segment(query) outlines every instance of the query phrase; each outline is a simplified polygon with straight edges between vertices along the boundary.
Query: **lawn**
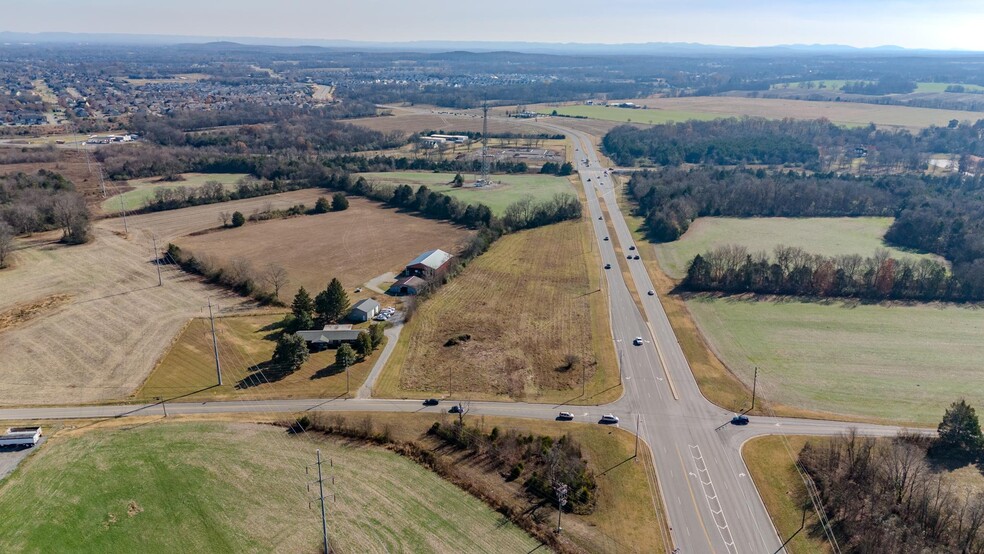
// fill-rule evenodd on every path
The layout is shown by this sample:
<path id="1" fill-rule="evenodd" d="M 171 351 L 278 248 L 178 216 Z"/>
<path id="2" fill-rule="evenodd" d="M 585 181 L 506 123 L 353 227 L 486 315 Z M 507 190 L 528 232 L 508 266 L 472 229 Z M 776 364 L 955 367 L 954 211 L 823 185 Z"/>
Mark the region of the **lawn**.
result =
<path id="1" fill-rule="evenodd" d="M 169 182 L 160 181 L 160 177 L 153 177 L 128 181 L 128 185 L 134 188 L 121 194 L 112 196 L 101 203 L 101 208 L 104 213 L 112 214 L 119 213 L 121 197 L 125 208 L 128 211 L 144 207 L 149 199 L 153 198 L 157 189 L 171 189 L 189 187 L 198 187 L 209 181 L 215 181 L 223 184 L 227 190 L 233 189 L 238 180 L 246 176 L 246 174 L 234 174 L 216 173 L 212 174 L 192 173 L 181 174 L 185 180 Z M 112 184 L 107 182 L 106 186 L 108 194 L 114 192 Z"/>
<path id="2" fill-rule="evenodd" d="M 754 366 L 759 368 L 758 391 L 762 397 L 788 406 L 878 420 L 936 426 L 946 406 L 962 396 L 972 401 L 984 397 L 980 360 L 984 358 L 984 312 L 980 308 L 936 305 L 891 306 L 836 302 L 813 303 L 794 300 L 758 301 L 729 298 L 720 299 L 694 298 L 686 303 L 707 340 L 728 367 L 750 385 Z"/>
<path id="3" fill-rule="evenodd" d="M 448 284 L 420 305 L 405 329 L 377 385 L 376 395 L 399 397 L 423 397 L 447 393 L 451 379 L 452 394 L 472 398 L 492 398 L 547 402 L 570 400 L 575 403 L 596 404 L 614 400 L 620 392 L 606 298 L 601 289 L 600 262 L 585 220 L 557 224 L 504 236 Z M 445 346 L 450 339 L 466 334 L 470 337 L 458 344 Z M 582 369 L 587 381 L 585 397 L 581 397 Z M 574 366 L 568 368 L 567 355 L 577 356 Z"/>
<path id="4" fill-rule="evenodd" d="M 418 254 L 435 248 L 452 253 L 458 252 L 474 233 L 470 230 L 444 222 L 410 215 L 362 198 L 350 197 L 350 206 L 345 211 L 258 222 L 249 222 L 242 227 L 180 238 L 173 242 L 199 257 L 206 256 L 226 266 L 236 260 L 245 260 L 260 274 L 269 263 L 278 264 L 287 270 L 291 282 L 281 292 L 281 298 L 289 301 L 300 286 L 304 286 L 313 296 L 325 287 L 333 277 L 337 277 L 352 295 L 355 288 L 363 286 L 368 280 L 388 272 L 398 272 Z"/>
<path id="5" fill-rule="evenodd" d="M 918 82 L 917 87 L 915 92 L 937 93 L 941 92 L 945 92 L 945 89 L 950 86 L 963 86 L 966 92 L 979 92 L 984 91 L 984 87 L 979 85 L 959 83 L 947 83 L 925 82 Z"/>
<path id="6" fill-rule="evenodd" d="M 735 244 L 747 247 L 750 252 L 766 251 L 770 256 L 775 246 L 782 245 L 799 247 L 810 253 L 831 256 L 854 254 L 870 257 L 877 249 L 887 249 L 894 257 L 901 258 L 938 257 L 927 254 L 916 254 L 890 247 L 882 240 L 893 218 L 862 217 L 856 218 L 747 218 L 705 217 L 696 219 L 685 234 L 677 241 L 656 245 L 656 253 L 661 266 L 672 278 L 682 278 L 694 256 L 725 245 Z"/>
<path id="7" fill-rule="evenodd" d="M 307 362 L 295 372 L 286 374 L 269 365 L 276 343 L 277 324 L 283 315 L 261 315 L 257 316 L 225 317 L 215 319 L 223 386 L 217 386 L 210 326 L 208 318 L 197 318 L 188 323 L 173 345 L 135 395 L 138 400 L 151 401 L 157 398 L 189 400 L 204 399 L 246 400 L 264 398 L 330 398 L 355 392 L 362 384 L 382 349 L 381 345 L 373 355 L 348 368 L 348 390 L 345 371 L 335 365 L 335 349 L 312 353 Z"/>
<path id="8" fill-rule="evenodd" d="M 478 188 L 470 186 L 454 189 L 450 184 L 456 174 L 453 173 L 413 172 L 382 172 L 358 174 L 370 181 L 395 185 L 406 184 L 416 188 L 421 185 L 425 185 L 431 190 L 447 194 L 469 204 L 485 204 L 498 215 L 502 215 L 508 205 L 529 196 L 539 201 L 547 200 L 559 193 L 573 193 L 574 189 L 567 178 L 548 175 L 493 175 L 492 179 L 497 183 L 495 186 Z M 466 185 L 472 185 L 479 177 L 474 174 L 463 174 Z"/>
<path id="9" fill-rule="evenodd" d="M 710 120 L 724 117 L 723 115 L 696 111 L 656 108 L 642 109 L 634 109 L 592 105 L 569 105 L 554 107 L 548 106 L 539 108 L 542 113 L 550 114 L 555 110 L 560 116 L 580 117 L 619 122 L 629 122 L 649 124 L 661 124 L 671 122 L 681 122 L 691 120 Z"/>
<path id="10" fill-rule="evenodd" d="M 26 462 L 0 487 L 0 551 L 13 552 L 311 552 L 320 550 L 321 526 L 315 493 L 305 487 L 314 477 L 304 469 L 315 461 L 315 448 L 333 463 L 326 469 L 329 523 L 329 537 L 340 552 L 528 552 L 539 543 L 475 498 L 408 459 L 378 447 L 357 446 L 311 435 L 290 437 L 278 427 L 239 423 L 157 423 L 114 430 L 99 429 L 72 436 L 57 436 Z"/>

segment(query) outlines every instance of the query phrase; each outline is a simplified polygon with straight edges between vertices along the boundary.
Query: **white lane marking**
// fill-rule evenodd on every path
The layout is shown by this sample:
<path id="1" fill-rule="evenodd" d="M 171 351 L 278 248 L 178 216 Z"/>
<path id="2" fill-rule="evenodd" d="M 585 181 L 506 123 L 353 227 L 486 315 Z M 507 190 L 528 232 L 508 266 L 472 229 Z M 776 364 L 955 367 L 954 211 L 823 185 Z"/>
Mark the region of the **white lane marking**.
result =
<path id="1" fill-rule="evenodd" d="M 694 466 L 697 471 L 696 478 L 700 481 L 707 505 L 712 514 L 712 518 L 729 553 L 737 554 L 737 549 L 721 504 L 719 500 L 702 454 L 698 445 L 688 445 Z"/>

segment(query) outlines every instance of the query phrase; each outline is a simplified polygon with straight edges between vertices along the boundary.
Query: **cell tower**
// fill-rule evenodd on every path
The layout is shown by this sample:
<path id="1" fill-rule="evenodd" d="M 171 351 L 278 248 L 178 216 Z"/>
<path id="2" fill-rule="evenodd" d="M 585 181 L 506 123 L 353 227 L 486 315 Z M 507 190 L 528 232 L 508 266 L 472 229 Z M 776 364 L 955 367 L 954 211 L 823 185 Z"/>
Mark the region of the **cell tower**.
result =
<path id="1" fill-rule="evenodd" d="M 492 184 L 490 177 L 490 160 L 491 156 L 488 151 L 488 104 L 486 100 L 482 105 L 483 113 L 482 150 L 481 151 L 481 175 L 479 180 L 477 181 L 476 186 L 486 186 Z"/>

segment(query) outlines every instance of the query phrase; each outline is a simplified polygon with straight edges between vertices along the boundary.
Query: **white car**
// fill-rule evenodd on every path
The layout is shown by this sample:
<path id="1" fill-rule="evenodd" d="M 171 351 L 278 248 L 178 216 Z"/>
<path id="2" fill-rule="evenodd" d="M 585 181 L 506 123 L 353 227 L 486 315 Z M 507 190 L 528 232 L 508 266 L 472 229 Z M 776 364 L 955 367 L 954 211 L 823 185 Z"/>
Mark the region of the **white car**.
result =
<path id="1" fill-rule="evenodd" d="M 557 419 L 567 421 L 575 419 L 573 418 L 575 417 L 573 413 L 565 411 L 561 411 L 563 412 L 560 412 Z"/>
<path id="2" fill-rule="evenodd" d="M 619 418 L 612 414 L 605 414 L 600 419 L 599 423 L 604 424 L 616 424 L 619 422 Z"/>
<path id="3" fill-rule="evenodd" d="M 633 340 L 633 344 L 637 346 L 639 346 L 643 344 L 643 340 L 642 337 L 637 337 Z"/>

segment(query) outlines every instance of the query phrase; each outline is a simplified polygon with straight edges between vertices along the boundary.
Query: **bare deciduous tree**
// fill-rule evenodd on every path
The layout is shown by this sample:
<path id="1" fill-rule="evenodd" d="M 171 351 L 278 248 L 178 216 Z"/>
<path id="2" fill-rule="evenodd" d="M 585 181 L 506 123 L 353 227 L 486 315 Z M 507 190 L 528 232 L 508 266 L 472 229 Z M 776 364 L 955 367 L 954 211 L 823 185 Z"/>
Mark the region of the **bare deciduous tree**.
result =
<path id="1" fill-rule="evenodd" d="M 6 260 L 13 247 L 13 243 L 14 233 L 12 227 L 3 221 L 0 221 L 0 268 L 6 267 Z"/>
<path id="2" fill-rule="evenodd" d="M 280 290 L 289 283 L 289 277 L 285 268 L 277 264 L 272 263 L 267 266 L 263 276 L 263 281 L 273 289 L 274 295 L 278 300 Z"/>
<path id="3" fill-rule="evenodd" d="M 221 211 L 218 216 L 221 222 L 223 227 L 228 227 L 231 215 L 228 211 Z"/>

